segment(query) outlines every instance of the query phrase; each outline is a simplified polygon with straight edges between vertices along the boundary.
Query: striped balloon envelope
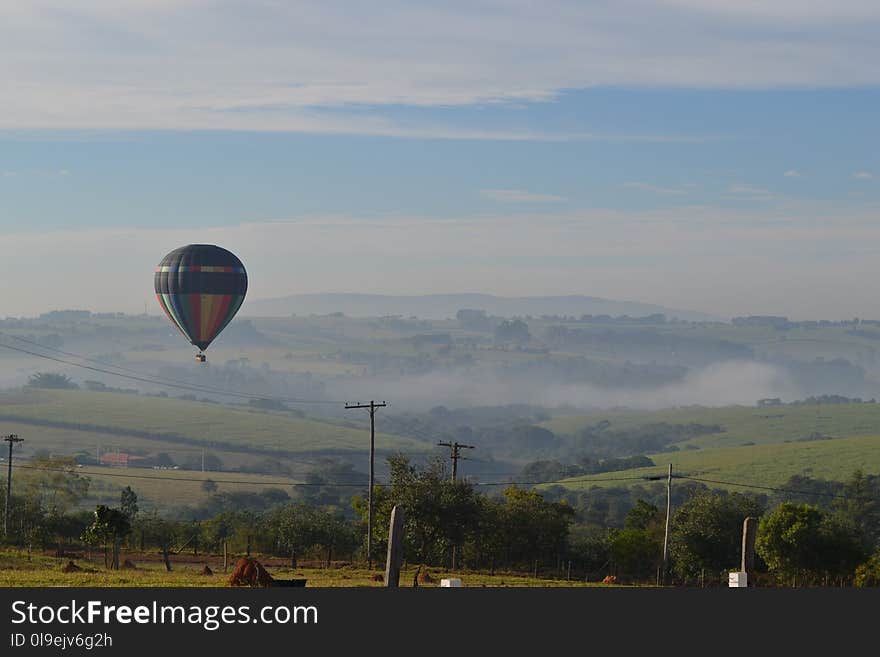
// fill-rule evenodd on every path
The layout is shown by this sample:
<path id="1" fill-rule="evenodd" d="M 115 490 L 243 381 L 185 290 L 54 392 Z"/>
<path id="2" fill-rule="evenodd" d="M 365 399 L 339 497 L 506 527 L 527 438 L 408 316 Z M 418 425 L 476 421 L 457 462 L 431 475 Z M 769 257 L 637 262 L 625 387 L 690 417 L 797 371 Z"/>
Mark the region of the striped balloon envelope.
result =
<path id="1" fill-rule="evenodd" d="M 247 274 L 241 261 L 230 251 L 214 245 L 193 244 L 176 249 L 165 256 L 156 268 L 154 279 L 155 290 L 158 301 L 169 318 L 189 341 L 201 351 L 205 350 L 236 314 L 244 300 L 247 289 Z M 205 362 L 204 355 L 200 353 L 195 359 Z"/>

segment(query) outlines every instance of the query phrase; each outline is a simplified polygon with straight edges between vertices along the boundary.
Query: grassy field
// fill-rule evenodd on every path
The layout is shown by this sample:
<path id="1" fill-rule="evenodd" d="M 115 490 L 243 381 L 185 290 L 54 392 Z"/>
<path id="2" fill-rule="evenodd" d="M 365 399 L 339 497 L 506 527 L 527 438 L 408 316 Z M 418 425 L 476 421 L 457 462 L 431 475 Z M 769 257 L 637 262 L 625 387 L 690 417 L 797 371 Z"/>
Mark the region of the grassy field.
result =
<path id="1" fill-rule="evenodd" d="M 690 444 L 700 448 L 733 447 L 746 443 L 765 444 L 778 444 L 805 438 L 816 432 L 836 438 L 880 435 L 880 404 L 858 404 L 792 405 L 760 407 L 733 406 L 717 408 L 691 407 L 652 411 L 614 410 L 581 415 L 564 415 L 551 419 L 541 425 L 557 434 L 570 435 L 587 426 L 606 419 L 612 423 L 612 428 L 623 429 L 654 423 L 720 425 L 726 431 L 699 436 L 686 442 L 676 443 L 680 448 Z"/>
<path id="2" fill-rule="evenodd" d="M 25 553 L 6 550 L 0 553 L 0 587 L 43 586 L 89 587 L 96 586 L 127 587 L 220 587 L 227 585 L 227 575 L 223 573 L 222 558 L 217 556 L 180 558 L 173 559 L 173 570 L 168 573 L 154 555 L 149 562 L 131 555 L 137 569 L 110 571 L 104 568 L 102 563 L 93 563 L 80 559 L 75 562 L 84 570 L 65 574 L 61 569 L 68 560 L 34 553 L 29 559 Z M 271 575 L 278 579 L 295 579 L 306 578 L 306 587 L 382 587 L 381 569 L 369 570 L 345 564 L 336 564 L 330 568 L 301 568 L 294 570 L 281 566 L 278 560 L 260 558 Z M 458 571 L 452 574 L 436 569 L 427 569 L 432 581 L 420 583 L 421 587 L 437 587 L 443 577 L 459 577 L 466 587 L 531 587 L 602 586 L 602 584 L 539 577 L 535 578 L 519 573 L 497 573 L 493 575 L 482 572 Z M 411 566 L 401 572 L 400 587 L 411 587 L 415 571 Z M 200 573 L 206 564 L 215 574 L 208 577 Z"/>
<path id="3" fill-rule="evenodd" d="M 120 493 L 123 488 L 130 485 L 137 493 L 144 511 L 153 509 L 164 510 L 175 506 L 186 505 L 194 506 L 205 501 L 212 495 L 225 492 L 246 491 L 260 492 L 270 488 L 279 488 L 291 493 L 291 486 L 302 479 L 281 476 L 252 474 L 128 468 L 117 468 L 86 466 L 77 471 L 91 480 L 86 506 L 102 501 L 118 504 Z M 206 479 L 216 483 L 216 490 L 206 491 L 201 487 Z M 20 470 L 13 476 L 27 478 L 31 471 Z"/>
<path id="4" fill-rule="evenodd" d="M 2 421 L 2 433 L 13 433 L 28 439 L 20 448 L 20 455 L 31 456 L 38 454 L 56 457 L 67 457 L 81 454 L 92 460 L 98 451 L 103 454 L 110 452 L 121 451 L 137 456 L 154 455 L 161 452 L 169 454 L 174 462 L 190 469 L 200 470 L 202 452 L 221 458 L 223 470 L 235 470 L 242 466 L 251 465 L 267 458 L 264 454 L 252 454 L 227 449 L 224 445 L 213 448 L 202 448 L 173 441 L 142 438 L 125 434 L 111 435 L 89 431 L 82 431 L 37 425 L 31 423 Z M 295 456 L 282 461 L 298 472 L 308 469 L 308 460 L 298 461 Z"/>
<path id="5" fill-rule="evenodd" d="M 121 439 L 126 430 L 149 432 L 172 441 L 178 436 L 212 446 L 234 446 L 283 451 L 291 454 L 354 451 L 362 452 L 365 446 L 363 430 L 314 420 L 295 417 L 290 414 L 232 408 L 220 405 L 149 396 L 70 390 L 26 390 L 18 392 L 0 394 L 0 414 L 12 421 L 36 420 L 100 426 L 117 430 Z M 425 451 L 425 444 L 415 440 L 379 433 L 376 437 L 376 449 L 385 452 L 398 450 Z"/>
<path id="6" fill-rule="evenodd" d="M 672 463 L 674 473 L 719 481 L 774 487 L 784 484 L 792 475 L 801 474 L 816 478 L 841 481 L 846 480 L 857 468 L 869 473 L 880 473 L 880 436 L 871 436 L 797 443 L 756 445 L 744 447 L 686 450 L 651 455 L 657 467 L 641 468 L 600 475 L 563 480 L 562 485 L 574 489 L 588 489 L 593 486 L 621 486 L 644 484 L 643 480 L 616 480 L 616 478 L 661 475 L 666 473 L 668 463 Z M 742 486 L 708 483 L 710 487 L 726 488 L 733 491 L 748 490 Z"/>

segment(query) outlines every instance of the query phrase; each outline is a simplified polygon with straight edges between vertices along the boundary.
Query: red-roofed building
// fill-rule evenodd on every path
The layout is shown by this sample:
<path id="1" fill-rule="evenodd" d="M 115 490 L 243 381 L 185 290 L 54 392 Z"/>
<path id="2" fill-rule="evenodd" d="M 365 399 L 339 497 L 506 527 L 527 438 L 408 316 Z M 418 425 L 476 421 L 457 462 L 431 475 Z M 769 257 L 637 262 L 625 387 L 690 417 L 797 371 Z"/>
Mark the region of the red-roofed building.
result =
<path id="1" fill-rule="evenodd" d="M 100 464 L 113 467 L 128 467 L 133 461 L 142 460 L 144 457 L 134 456 L 126 453 L 118 452 L 106 452 L 100 456 Z"/>

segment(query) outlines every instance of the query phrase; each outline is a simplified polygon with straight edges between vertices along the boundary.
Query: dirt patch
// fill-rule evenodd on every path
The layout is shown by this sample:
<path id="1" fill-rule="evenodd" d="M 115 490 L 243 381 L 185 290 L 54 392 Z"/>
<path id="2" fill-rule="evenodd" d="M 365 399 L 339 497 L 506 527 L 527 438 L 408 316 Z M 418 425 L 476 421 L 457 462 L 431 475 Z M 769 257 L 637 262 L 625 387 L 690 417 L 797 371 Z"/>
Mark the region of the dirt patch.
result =
<path id="1" fill-rule="evenodd" d="M 236 563 L 234 569 L 228 580 L 228 586 L 272 587 L 274 581 L 272 577 L 265 569 L 261 563 L 252 558 L 242 557 Z"/>

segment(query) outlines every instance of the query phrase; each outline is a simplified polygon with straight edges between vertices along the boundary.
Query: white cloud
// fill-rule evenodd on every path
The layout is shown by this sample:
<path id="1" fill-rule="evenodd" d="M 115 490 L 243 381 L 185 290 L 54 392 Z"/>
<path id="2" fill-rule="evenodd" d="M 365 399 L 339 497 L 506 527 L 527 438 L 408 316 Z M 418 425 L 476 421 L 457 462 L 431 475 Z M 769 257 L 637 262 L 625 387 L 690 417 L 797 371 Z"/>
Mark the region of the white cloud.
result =
<path id="1" fill-rule="evenodd" d="M 638 181 L 629 181 L 622 184 L 622 186 L 628 188 L 660 195 L 680 195 L 688 193 L 685 190 L 674 187 L 661 186 Z"/>
<path id="2" fill-rule="evenodd" d="M 512 203 L 557 203 L 567 201 L 565 197 L 554 195 L 530 192 L 525 190 L 511 189 L 484 189 L 479 191 L 483 196 L 499 202 Z"/>
<path id="3" fill-rule="evenodd" d="M 877 2 L 842 0 L 834 3 L 700 0 L 548 0 L 540 3 L 503 1 L 422 3 L 388 0 L 379 4 L 309 0 L 274 2 L 175 0 L 116 2 L 106 0 L 5 2 L 0 2 L 0 128 L 126 128 L 278 130 L 404 135 L 455 132 L 446 126 L 400 125 L 398 120 L 375 118 L 378 111 L 342 113 L 321 111 L 326 108 L 388 106 L 434 107 L 553 100 L 563 90 L 603 85 L 746 88 L 875 85 L 880 83 L 880 41 L 873 38 L 880 26 Z"/>
<path id="4" fill-rule="evenodd" d="M 729 200 L 748 201 L 770 201 L 777 198 L 775 194 L 769 190 L 751 185 L 738 183 L 728 186 L 727 193 L 721 196 Z"/>
<path id="5" fill-rule="evenodd" d="M 853 173 L 853 178 L 861 180 L 873 180 L 873 173 L 864 170 Z"/>
<path id="6" fill-rule="evenodd" d="M 802 175 L 799 171 L 791 169 L 786 171 L 785 170 L 784 177 L 794 178 L 798 178 L 802 176 Z"/>

